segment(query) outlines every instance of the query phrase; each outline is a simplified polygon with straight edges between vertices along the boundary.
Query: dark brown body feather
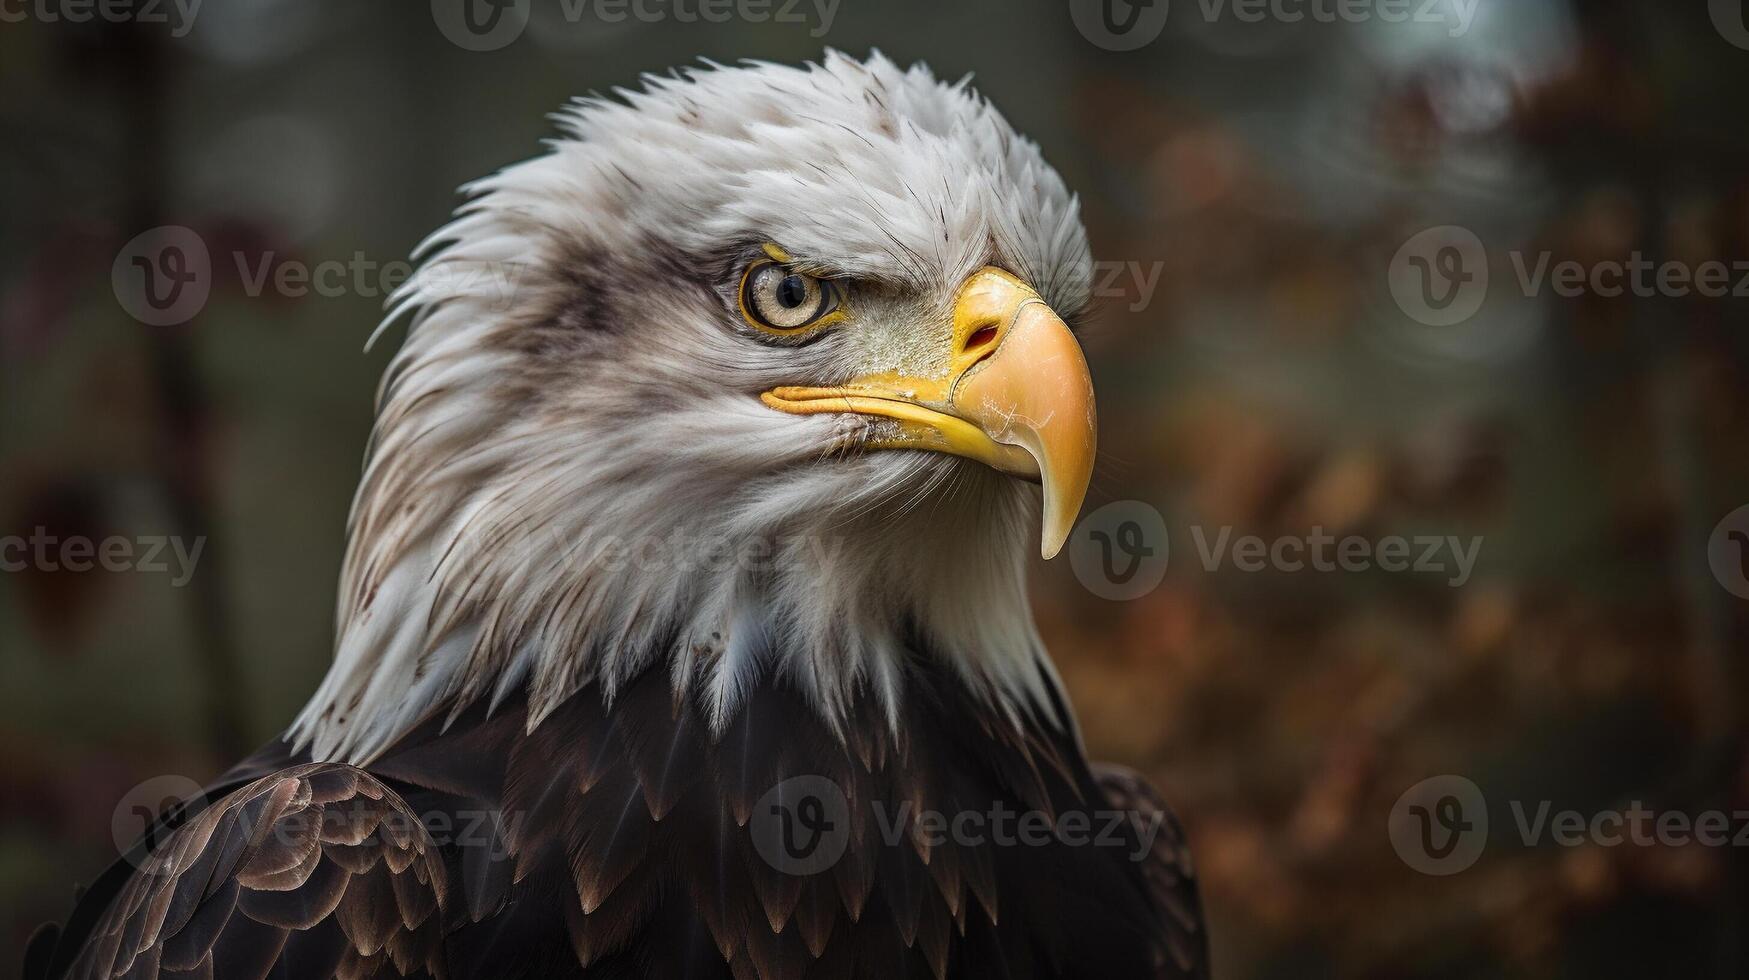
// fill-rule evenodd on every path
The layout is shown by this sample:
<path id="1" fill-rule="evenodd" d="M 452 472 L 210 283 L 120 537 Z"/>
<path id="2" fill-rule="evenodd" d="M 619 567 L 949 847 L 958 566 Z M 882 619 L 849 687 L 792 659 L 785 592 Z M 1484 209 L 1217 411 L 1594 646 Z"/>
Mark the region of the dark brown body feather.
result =
<path id="1" fill-rule="evenodd" d="M 606 708 L 593 688 L 577 694 L 528 734 L 522 704 L 471 710 L 446 729 L 436 721 L 406 737 L 363 773 L 345 766 L 304 764 L 279 742 L 214 786 L 229 795 L 182 825 L 157 852 L 158 873 L 111 874 L 88 894 L 53 958 L 45 944 L 31 958 L 47 976 L 373 977 L 933 978 L 1167 978 L 1207 976 L 1206 943 L 1189 857 L 1178 825 L 1135 773 L 1089 767 L 1071 735 L 1037 719 L 1017 728 L 984 707 L 945 671 L 918 665 L 894 736 L 870 708 L 841 740 L 796 693 L 770 682 L 757 688 L 728 730 L 713 739 L 696 709 L 675 702 L 664 672 L 652 670 Z M 753 804 L 777 783 L 801 774 L 824 776 L 844 793 L 850 844 L 831 867 L 801 876 L 764 861 L 752 841 Z M 900 819 L 927 811 L 989 814 L 996 803 L 1012 813 L 1087 814 L 1092 834 L 1040 843 L 934 840 Z M 1137 841 L 1158 812 L 1165 819 L 1149 850 Z"/>

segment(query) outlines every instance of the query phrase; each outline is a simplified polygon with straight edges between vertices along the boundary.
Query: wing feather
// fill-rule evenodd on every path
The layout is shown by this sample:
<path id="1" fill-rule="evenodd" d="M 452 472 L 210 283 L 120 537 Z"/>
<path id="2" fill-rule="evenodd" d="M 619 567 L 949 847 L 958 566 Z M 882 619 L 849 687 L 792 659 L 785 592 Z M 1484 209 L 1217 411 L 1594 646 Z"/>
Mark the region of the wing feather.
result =
<path id="1" fill-rule="evenodd" d="M 1152 785 L 1136 771 L 1114 764 L 1094 763 L 1091 768 L 1098 785 L 1114 808 L 1144 822 L 1159 819 L 1159 826 L 1143 868 L 1149 890 L 1158 910 L 1164 942 L 1158 976 L 1162 978 L 1207 978 L 1209 974 L 1207 939 L 1190 852 L 1181 824 Z"/>
<path id="2" fill-rule="evenodd" d="M 348 766 L 326 763 L 295 766 L 257 779 L 231 793 L 175 831 L 144 858 L 98 920 L 65 976 L 85 980 L 167 977 L 371 976 L 443 975 L 440 917 L 433 914 L 447 903 L 445 864 L 419 819 L 401 798 L 368 774 Z"/>

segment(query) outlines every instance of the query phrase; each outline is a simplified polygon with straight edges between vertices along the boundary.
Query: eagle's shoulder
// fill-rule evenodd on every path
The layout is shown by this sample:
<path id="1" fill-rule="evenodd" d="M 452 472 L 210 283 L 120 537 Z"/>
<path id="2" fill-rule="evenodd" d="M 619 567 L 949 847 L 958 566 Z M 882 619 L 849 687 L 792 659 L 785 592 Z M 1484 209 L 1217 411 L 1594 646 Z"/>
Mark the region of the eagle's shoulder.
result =
<path id="1" fill-rule="evenodd" d="M 178 827 L 144 857 L 85 935 L 62 976 L 71 978 L 328 976 L 345 977 L 443 975 L 441 908 L 447 901 L 445 868 L 420 819 L 395 792 L 357 767 L 320 762 L 283 769 L 242 786 Z"/>
<path id="2" fill-rule="evenodd" d="M 1136 770 L 1110 763 L 1091 763 L 1091 771 L 1098 786 L 1112 807 L 1141 821 L 1158 821 L 1158 830 L 1143 864 L 1147 885 L 1161 916 L 1161 932 L 1171 962 L 1162 965 L 1162 977 L 1206 977 L 1210 974 L 1207 940 L 1195 871 L 1187 839 L 1181 823 L 1154 786 Z"/>

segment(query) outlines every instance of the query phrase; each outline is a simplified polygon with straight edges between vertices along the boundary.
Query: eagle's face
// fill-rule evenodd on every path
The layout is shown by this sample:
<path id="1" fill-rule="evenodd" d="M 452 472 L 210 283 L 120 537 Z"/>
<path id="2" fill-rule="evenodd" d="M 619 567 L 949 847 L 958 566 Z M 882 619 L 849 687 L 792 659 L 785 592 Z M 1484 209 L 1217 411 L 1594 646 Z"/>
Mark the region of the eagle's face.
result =
<path id="1" fill-rule="evenodd" d="M 338 661 L 295 729 L 323 756 L 366 757 L 421 716 L 528 687 L 532 719 L 592 681 L 610 698 L 618 684 L 665 659 L 678 691 L 696 692 L 720 723 L 761 672 L 786 672 L 833 718 L 861 695 L 890 707 L 902 696 L 907 656 L 949 657 L 978 691 L 1013 711 L 1038 710 L 1048 670 L 1024 598 L 1027 540 L 1041 533 L 1046 558 L 1061 548 L 1086 491 L 1094 454 L 1094 402 L 1086 364 L 1067 323 L 1087 304 L 1091 263 L 1073 199 L 1036 149 L 972 92 L 876 57 L 865 64 L 831 53 L 822 66 L 723 68 L 658 79 L 620 101 L 586 100 L 561 117 L 569 134 L 546 155 L 483 180 L 400 301 L 414 325 L 386 380 L 342 581 Z"/>

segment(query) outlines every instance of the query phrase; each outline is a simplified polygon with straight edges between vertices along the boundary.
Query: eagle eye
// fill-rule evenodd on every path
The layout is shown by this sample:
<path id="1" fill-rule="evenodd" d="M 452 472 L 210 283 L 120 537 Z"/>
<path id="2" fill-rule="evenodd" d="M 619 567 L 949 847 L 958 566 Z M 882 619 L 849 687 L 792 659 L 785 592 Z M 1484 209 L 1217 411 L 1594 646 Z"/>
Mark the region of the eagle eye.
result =
<path id="1" fill-rule="evenodd" d="M 836 311 L 840 298 L 839 287 L 832 281 L 797 271 L 784 263 L 762 260 L 749 268 L 743 279 L 740 298 L 743 315 L 756 328 L 787 333 L 815 324 Z"/>

